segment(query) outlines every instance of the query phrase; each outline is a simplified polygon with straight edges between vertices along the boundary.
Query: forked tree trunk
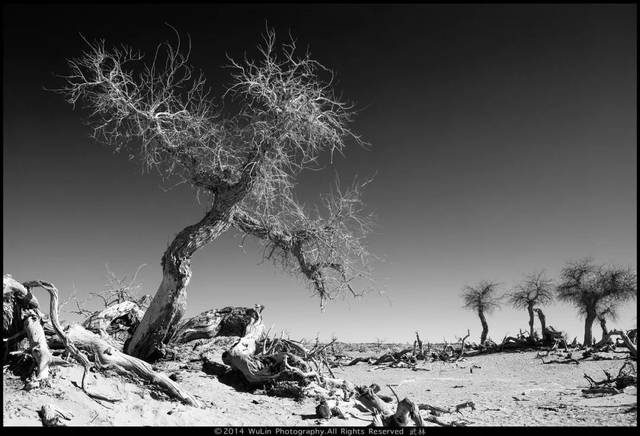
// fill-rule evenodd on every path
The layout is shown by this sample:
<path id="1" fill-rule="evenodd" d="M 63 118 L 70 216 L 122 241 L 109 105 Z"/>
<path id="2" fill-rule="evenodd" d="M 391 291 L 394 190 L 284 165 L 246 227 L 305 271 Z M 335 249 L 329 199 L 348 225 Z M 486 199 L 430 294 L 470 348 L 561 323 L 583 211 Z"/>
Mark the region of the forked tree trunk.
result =
<path id="1" fill-rule="evenodd" d="M 482 326 L 482 331 L 480 340 L 480 344 L 482 344 L 486 341 L 488 334 L 489 329 L 488 326 L 484 313 L 481 309 L 480 311 L 479 309 L 478 314 L 480 318 Z"/>
<path id="2" fill-rule="evenodd" d="M 186 308 L 186 291 L 191 275 L 191 258 L 195 251 L 214 240 L 229 228 L 234 207 L 243 196 L 248 188 L 248 182 L 244 180 L 229 188 L 218 190 L 213 206 L 201 221 L 185 228 L 177 235 L 165 252 L 162 259 L 163 276 L 161 284 L 143 318 L 126 347 L 127 353 L 145 360 L 150 361 L 162 356 L 164 345 L 170 341 L 177 328 Z"/>
<path id="3" fill-rule="evenodd" d="M 541 325 L 542 339 L 543 346 L 544 345 L 550 345 L 553 343 L 553 339 L 554 338 L 550 337 L 549 332 L 546 325 L 546 318 L 544 314 L 541 309 L 537 308 L 533 310 L 538 314 L 538 317 Z"/>
<path id="4" fill-rule="evenodd" d="M 221 217 L 210 217 L 210 212 L 203 220 L 196 224 L 188 227 L 178 234 L 162 257 L 163 276 L 161 284 L 143 318 L 126 347 L 127 353 L 145 360 L 150 361 L 162 356 L 162 348 L 171 338 L 184 314 L 186 307 L 186 290 L 191 277 L 191 257 L 196 250 L 211 241 L 215 239 L 229 227 L 229 222 Z"/>

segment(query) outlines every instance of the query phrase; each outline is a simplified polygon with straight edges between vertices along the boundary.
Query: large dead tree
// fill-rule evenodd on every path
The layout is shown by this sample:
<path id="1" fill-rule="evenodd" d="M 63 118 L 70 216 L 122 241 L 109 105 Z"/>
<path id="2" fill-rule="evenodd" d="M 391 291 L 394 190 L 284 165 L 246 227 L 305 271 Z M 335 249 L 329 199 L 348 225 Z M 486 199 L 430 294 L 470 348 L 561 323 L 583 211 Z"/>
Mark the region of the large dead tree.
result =
<path id="1" fill-rule="evenodd" d="M 557 288 L 558 299 L 573 304 L 585 319 L 584 346 L 593 346 L 592 329 L 593 322 L 597 319 L 599 309 L 603 309 L 603 304 L 609 305 L 616 305 L 628 301 L 637 296 L 637 277 L 631 270 L 617 267 L 608 267 L 594 264 L 592 260 L 588 258 L 574 262 L 569 262 L 563 269 L 561 273 L 561 282 Z"/>
<path id="2" fill-rule="evenodd" d="M 132 155 L 138 155 L 145 170 L 157 170 L 164 177 L 186 182 L 207 199 L 208 209 L 202 220 L 179 231 L 162 256 L 162 280 L 150 306 L 127 346 L 127 352 L 147 360 L 155 359 L 174 334 L 185 309 L 187 287 L 191 277 L 191 258 L 196 251 L 231 229 L 261 239 L 265 245 L 265 256 L 306 279 L 319 297 L 322 305 L 344 292 L 360 295 L 362 288 L 356 291 L 355 280 L 368 278 L 367 251 L 361 242 L 370 228 L 370 216 L 363 214 L 359 184 L 349 189 L 336 188 L 332 194 L 324 197 L 324 210 L 313 214 L 296 201 L 293 192 L 296 177 L 302 170 L 318 167 L 323 153 L 332 156 L 343 151 L 349 141 L 363 143 L 348 127 L 353 113 L 350 106 L 336 97 L 332 89 L 333 74 L 307 53 L 299 57 L 294 41 L 277 46 L 274 32 L 268 30 L 259 49 L 259 60 L 231 61 L 232 82 L 222 99 L 233 99 L 223 113 L 216 112 L 203 75 L 196 72 L 188 63 L 190 47 L 161 43 L 150 62 L 144 62 L 142 55 L 129 48 L 107 48 L 104 41 L 89 43 L 80 57 L 69 61 L 70 72 L 65 76 L 66 84 L 59 90 L 72 105 L 81 104 L 88 110 L 94 138 L 114 147 L 116 151 L 128 147 Z"/>

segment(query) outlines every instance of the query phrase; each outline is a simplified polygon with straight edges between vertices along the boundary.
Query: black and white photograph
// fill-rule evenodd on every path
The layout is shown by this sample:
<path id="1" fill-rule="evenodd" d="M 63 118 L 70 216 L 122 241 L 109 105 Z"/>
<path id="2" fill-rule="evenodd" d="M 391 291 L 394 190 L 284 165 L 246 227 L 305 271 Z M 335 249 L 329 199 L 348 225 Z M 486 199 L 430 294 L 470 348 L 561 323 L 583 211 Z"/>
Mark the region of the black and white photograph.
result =
<path id="1" fill-rule="evenodd" d="M 214 435 L 378 435 L 376 427 L 400 428 L 396 434 L 424 435 L 426 427 L 637 427 L 637 3 L 433 3 L 5 3 L 2 7 L 3 73 L 3 427 L 211 427 Z"/>

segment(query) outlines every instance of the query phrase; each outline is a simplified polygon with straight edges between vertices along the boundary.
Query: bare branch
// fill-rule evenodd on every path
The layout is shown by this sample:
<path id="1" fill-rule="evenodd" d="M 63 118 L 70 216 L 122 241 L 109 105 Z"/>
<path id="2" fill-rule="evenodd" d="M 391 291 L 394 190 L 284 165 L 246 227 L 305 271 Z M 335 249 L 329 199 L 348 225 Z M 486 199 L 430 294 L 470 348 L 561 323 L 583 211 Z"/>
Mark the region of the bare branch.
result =
<path id="1" fill-rule="evenodd" d="M 519 309 L 524 309 L 528 307 L 547 305 L 553 300 L 553 281 L 545 276 L 544 272 L 539 272 L 528 275 L 522 283 L 518 284 L 513 292 L 507 295 L 512 306 Z"/>

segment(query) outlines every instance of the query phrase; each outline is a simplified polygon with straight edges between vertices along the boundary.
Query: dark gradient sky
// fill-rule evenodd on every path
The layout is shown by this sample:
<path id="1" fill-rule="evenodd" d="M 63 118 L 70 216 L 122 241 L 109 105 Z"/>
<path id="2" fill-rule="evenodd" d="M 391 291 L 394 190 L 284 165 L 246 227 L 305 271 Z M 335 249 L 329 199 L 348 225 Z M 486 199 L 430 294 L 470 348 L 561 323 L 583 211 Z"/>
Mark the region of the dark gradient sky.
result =
<path id="1" fill-rule="evenodd" d="M 204 70 L 216 92 L 228 82 L 225 55 L 252 55 L 267 20 L 282 38 L 290 30 L 302 47 L 309 45 L 314 56 L 337 73 L 339 91 L 361 109 L 353 128 L 373 145 L 370 151 L 352 147 L 330 170 L 303 175 L 298 196 L 310 204 L 329 188 L 335 170 L 344 180 L 378 173 L 365 198 L 378 217 L 378 227 L 370 239 L 370 248 L 385 260 L 376 267 L 377 283 L 386 294 L 335 302 L 323 314 L 303 283 L 260 261 L 254 243 L 238 249 L 240 239 L 230 233 L 195 254 L 189 297 L 188 316 L 216 306 L 266 304 L 265 321 L 295 337 L 337 334 L 342 340 L 410 340 L 416 329 L 429 341 L 462 336 L 469 326 L 476 341 L 481 330 L 476 316 L 461 309 L 460 288 L 486 278 L 502 282 L 504 292 L 525 274 L 543 268 L 554 278 L 566 260 L 592 255 L 598 262 L 637 267 L 636 5 L 441 6 L 423 5 L 208 6 L 198 5 L 88 6 L 5 6 L 3 10 L 3 271 L 23 280 L 39 278 L 54 282 L 66 298 L 75 289 L 79 297 L 103 288 L 105 262 L 118 274 L 132 273 L 139 264 L 148 264 L 140 276 L 146 292 L 153 294 L 160 279 L 160 256 L 175 233 L 201 218 L 205 208 L 184 185 L 166 191 L 156 175 L 142 175 L 136 163 L 91 140 L 81 111 L 74 111 L 61 97 L 41 89 L 61 85 L 53 73 L 65 73 L 65 58 L 77 56 L 83 47 L 79 35 L 132 45 L 150 53 L 157 42 L 173 37 L 165 22 L 192 36 L 192 62 Z M 526 327 L 526 313 L 505 308 L 488 318 L 494 339 Z M 557 304 L 547 310 L 550 324 L 579 336 L 582 324 L 569 305 Z M 618 324 L 625 327 L 635 322 L 635 304 L 624 310 Z"/>

